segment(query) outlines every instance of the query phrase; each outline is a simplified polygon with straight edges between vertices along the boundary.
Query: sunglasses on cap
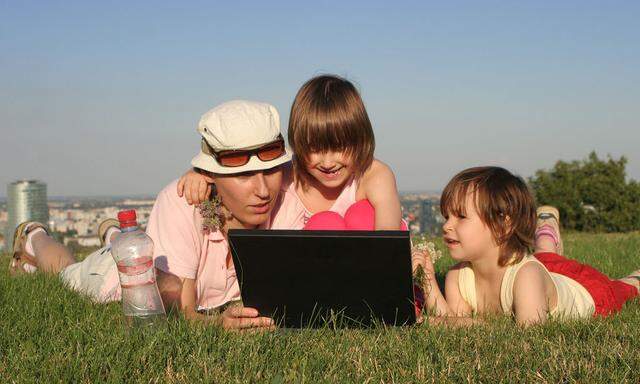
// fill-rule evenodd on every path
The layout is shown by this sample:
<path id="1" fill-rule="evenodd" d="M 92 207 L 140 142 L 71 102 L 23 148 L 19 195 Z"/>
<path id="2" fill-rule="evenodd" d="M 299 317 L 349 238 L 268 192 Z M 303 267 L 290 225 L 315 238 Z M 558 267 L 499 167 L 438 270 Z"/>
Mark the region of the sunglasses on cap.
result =
<path id="1" fill-rule="evenodd" d="M 285 148 L 284 141 L 281 135 L 274 141 L 253 149 L 246 149 L 232 150 L 216 151 L 207 143 L 205 139 L 202 139 L 202 149 L 203 153 L 213 156 L 219 164 L 225 167 L 239 167 L 247 164 L 252 156 L 256 155 L 260 161 L 269 161 L 277 159 L 285 154 Z"/>

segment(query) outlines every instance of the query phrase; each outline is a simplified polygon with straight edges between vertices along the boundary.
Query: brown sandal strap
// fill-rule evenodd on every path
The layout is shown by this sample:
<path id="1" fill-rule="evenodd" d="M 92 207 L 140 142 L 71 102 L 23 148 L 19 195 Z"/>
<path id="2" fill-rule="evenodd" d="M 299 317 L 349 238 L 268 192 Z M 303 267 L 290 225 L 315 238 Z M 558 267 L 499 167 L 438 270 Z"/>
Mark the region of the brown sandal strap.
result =
<path id="1" fill-rule="evenodd" d="M 31 224 L 27 229 L 25 232 L 25 236 L 28 236 L 30 233 L 39 228 L 43 229 L 47 235 L 49 235 L 48 228 L 43 224 L 36 222 L 31 222 Z"/>
<path id="2" fill-rule="evenodd" d="M 20 260 L 23 264 L 26 263 L 31 265 L 37 268 L 37 261 L 34 256 L 29 255 L 24 249 L 27 238 L 30 233 L 39 228 L 43 229 L 48 235 L 48 229 L 43 224 L 36 222 L 22 223 L 21 226 L 24 225 L 28 226 L 26 229 L 16 228 L 16 233 L 14 236 L 14 250 L 17 244 L 21 244 L 19 246 L 20 251 L 14 251 L 13 259 Z M 17 232 L 24 232 L 20 234 Z"/>
<path id="3" fill-rule="evenodd" d="M 119 228 L 119 221 L 115 219 L 111 218 L 110 218 L 101 222 L 98 227 L 98 236 L 102 247 L 106 246 L 106 241 L 105 237 L 108 231 L 111 227 Z"/>

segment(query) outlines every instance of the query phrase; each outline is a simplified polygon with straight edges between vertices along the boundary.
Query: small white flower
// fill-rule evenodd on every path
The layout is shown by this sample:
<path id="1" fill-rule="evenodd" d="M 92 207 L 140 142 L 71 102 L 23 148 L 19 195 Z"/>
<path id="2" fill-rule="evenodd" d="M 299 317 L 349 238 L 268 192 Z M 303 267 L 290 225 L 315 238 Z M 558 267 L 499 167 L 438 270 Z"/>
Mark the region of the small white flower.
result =
<path id="1" fill-rule="evenodd" d="M 415 249 L 421 252 L 427 252 L 434 263 L 439 259 L 442 257 L 442 251 L 437 249 L 434 243 L 430 241 L 426 241 L 418 244 L 414 246 Z"/>

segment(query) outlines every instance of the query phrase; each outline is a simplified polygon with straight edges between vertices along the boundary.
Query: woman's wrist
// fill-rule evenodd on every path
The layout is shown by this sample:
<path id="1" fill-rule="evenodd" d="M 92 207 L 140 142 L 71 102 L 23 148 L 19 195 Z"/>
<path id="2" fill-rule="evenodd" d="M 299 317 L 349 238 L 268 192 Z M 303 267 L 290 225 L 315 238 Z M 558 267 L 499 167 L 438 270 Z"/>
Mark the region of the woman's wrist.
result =
<path id="1" fill-rule="evenodd" d="M 242 306 L 242 300 L 233 300 L 235 301 L 230 301 L 220 306 L 213 308 L 205 308 L 197 310 L 195 314 L 199 320 L 203 321 L 208 325 L 218 326 L 222 327 L 224 325 L 223 318 L 225 313 L 229 308 L 237 306 Z"/>

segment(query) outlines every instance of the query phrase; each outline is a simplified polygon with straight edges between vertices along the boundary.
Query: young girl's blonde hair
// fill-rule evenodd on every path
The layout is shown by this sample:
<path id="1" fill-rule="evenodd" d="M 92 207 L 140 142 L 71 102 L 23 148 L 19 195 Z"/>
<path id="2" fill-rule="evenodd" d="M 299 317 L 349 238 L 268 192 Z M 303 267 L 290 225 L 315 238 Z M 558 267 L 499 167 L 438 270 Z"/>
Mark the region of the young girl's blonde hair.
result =
<path id="1" fill-rule="evenodd" d="M 334 75 L 322 75 L 313 78 L 306 82 L 298 92 L 292 105 L 288 128 L 288 141 L 294 152 L 293 163 L 297 173 L 302 176 L 298 181 L 305 184 L 311 176 L 306 169 L 308 153 L 332 151 L 345 151 L 351 158 L 354 165 L 356 178 L 361 176 L 367 168 L 372 164 L 375 147 L 375 140 L 371 124 L 361 97 L 353 84 L 347 80 Z"/>

